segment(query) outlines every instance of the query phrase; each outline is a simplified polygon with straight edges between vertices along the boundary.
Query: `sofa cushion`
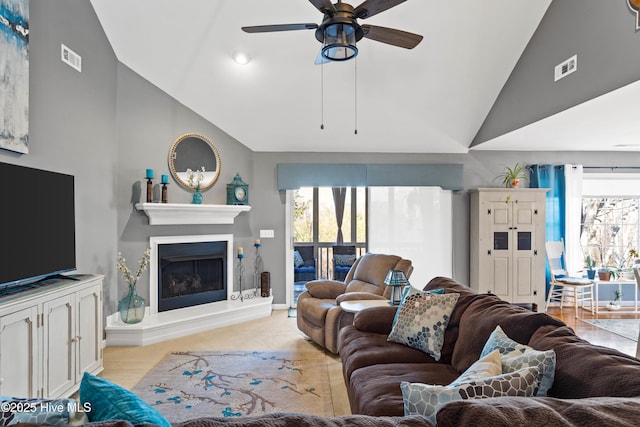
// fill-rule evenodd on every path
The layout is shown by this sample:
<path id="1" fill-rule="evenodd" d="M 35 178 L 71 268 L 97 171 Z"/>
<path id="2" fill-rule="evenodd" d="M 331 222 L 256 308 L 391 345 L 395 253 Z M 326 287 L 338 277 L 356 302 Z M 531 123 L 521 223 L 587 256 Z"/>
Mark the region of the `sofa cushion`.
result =
<path id="1" fill-rule="evenodd" d="M 386 335 L 375 333 L 358 331 L 353 325 L 342 328 L 340 333 L 339 342 L 339 350 L 343 368 L 343 373 L 346 379 L 349 379 L 354 371 L 367 366 L 383 364 L 404 363 L 437 363 L 434 359 L 426 353 L 420 350 L 411 348 L 404 345 L 388 341 Z"/>
<path id="2" fill-rule="evenodd" d="M 455 293 L 440 295 L 423 292 L 416 290 L 408 293 L 401 303 L 391 332 L 388 337 L 390 341 L 404 344 L 421 350 L 432 356 L 436 361 L 440 360 L 440 353 L 444 340 L 444 333 L 455 305 L 460 294 Z"/>
<path id="3" fill-rule="evenodd" d="M 513 305 L 491 294 L 484 294 L 470 303 L 460 318 L 460 330 L 453 351 L 451 363 L 459 372 L 463 372 L 478 359 L 486 342 L 496 326 L 500 325 L 506 334 L 515 341 L 522 344 L 527 344 L 535 331 L 543 325 L 565 326 L 563 322 L 546 314 L 533 312 L 525 308 Z"/>
<path id="4" fill-rule="evenodd" d="M 601 426 L 632 427 L 637 426 L 640 412 L 640 399 L 605 397 L 574 400 L 563 400 L 547 397 L 535 397 L 524 399 L 517 397 L 500 397 L 485 399 L 460 401 L 447 403 L 437 412 L 437 426 L 442 427 L 466 427 L 487 426 L 496 427 L 529 426 L 562 426 L 566 427 Z"/>
<path id="5" fill-rule="evenodd" d="M 556 358 L 555 353 L 552 349 L 545 351 L 538 351 L 528 346 L 516 342 L 509 338 L 498 325 L 485 345 L 481 354 L 481 358 L 497 350 L 500 352 L 503 372 L 513 372 L 524 367 L 535 366 L 540 370 L 539 387 L 536 396 L 546 396 L 554 381 Z"/>
<path id="6" fill-rule="evenodd" d="M 280 413 L 273 413 L 264 415 L 233 418 L 216 417 L 212 418 L 199 418 L 174 424 L 174 427 L 375 427 L 432 427 L 433 423 L 420 416 L 406 417 L 389 417 L 381 418 L 362 415 L 352 415 L 336 417 L 326 417 L 302 414 Z"/>
<path id="7" fill-rule="evenodd" d="M 555 382 L 547 394 L 552 397 L 573 399 L 604 396 L 625 397 L 640 396 L 640 360 L 622 353 L 612 348 L 596 346 L 576 336 L 569 327 L 561 327 L 543 326 L 531 338 L 528 345 L 538 350 L 544 350 L 553 349 L 556 354 L 556 361 Z"/>
<path id="8" fill-rule="evenodd" d="M 446 403 L 453 401 L 504 396 L 518 396 L 529 397 L 534 395 L 538 387 L 539 370 L 535 367 L 529 367 L 513 372 L 477 380 L 445 386 L 440 386 L 417 383 L 402 382 L 401 387 L 403 398 L 405 415 L 421 415 L 435 423 L 437 410 Z"/>
<path id="9" fill-rule="evenodd" d="M 380 416 L 400 416 L 404 414 L 404 406 L 400 386 L 403 381 L 414 383 L 421 383 L 428 382 L 441 385 L 450 383 L 458 377 L 458 373 L 448 365 L 437 363 L 394 363 L 368 366 L 354 371 L 347 388 L 352 413 Z"/>
<path id="10" fill-rule="evenodd" d="M 294 267 L 298 268 L 303 266 L 304 264 L 304 260 L 299 251 L 295 250 L 294 251 Z"/>

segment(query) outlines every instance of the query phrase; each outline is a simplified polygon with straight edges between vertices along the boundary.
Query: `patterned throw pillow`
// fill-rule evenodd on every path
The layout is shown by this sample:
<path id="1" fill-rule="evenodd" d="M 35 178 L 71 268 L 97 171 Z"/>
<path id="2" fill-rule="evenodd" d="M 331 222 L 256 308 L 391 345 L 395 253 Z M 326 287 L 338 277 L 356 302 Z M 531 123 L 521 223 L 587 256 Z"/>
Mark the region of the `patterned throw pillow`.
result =
<path id="1" fill-rule="evenodd" d="M 438 409 L 448 402 L 472 399 L 506 396 L 517 396 L 530 397 L 534 395 L 537 389 L 539 372 L 537 368 L 531 367 L 513 372 L 453 385 L 444 386 L 430 385 L 418 383 L 401 382 L 404 407 L 404 415 L 421 415 L 427 418 L 435 424 Z"/>
<path id="2" fill-rule="evenodd" d="M 460 385 L 464 383 L 485 378 L 497 376 L 502 374 L 502 365 L 500 353 L 497 349 L 474 363 L 459 377 L 448 386 Z"/>
<path id="3" fill-rule="evenodd" d="M 294 251 L 294 267 L 298 268 L 304 265 L 304 260 L 299 252 L 300 251 Z"/>
<path id="4" fill-rule="evenodd" d="M 70 398 L 52 399 L 30 398 L 20 398 L 5 396 L 0 396 L 0 404 L 3 408 L 0 412 L 0 425 L 5 426 L 20 423 L 43 424 L 53 425 L 60 424 L 69 424 L 70 420 L 74 417 L 78 405 L 76 401 Z"/>
<path id="5" fill-rule="evenodd" d="M 440 358 L 441 352 L 444 341 L 444 334 L 452 312 L 459 297 L 458 293 L 442 294 L 435 294 L 421 291 L 411 287 L 404 296 L 398 309 L 394 321 L 391 332 L 388 337 L 388 341 L 396 342 L 425 352 L 433 357 L 437 362 Z"/>
<path id="6" fill-rule="evenodd" d="M 333 256 L 335 261 L 334 261 L 336 266 L 348 267 L 352 266 L 356 259 L 356 255 L 342 255 L 338 254 Z"/>
<path id="7" fill-rule="evenodd" d="M 503 372 L 512 372 L 524 367 L 533 366 L 537 367 L 540 372 L 540 376 L 539 380 L 540 384 L 537 396 L 547 396 L 548 390 L 552 387 L 555 375 L 556 355 L 553 350 L 542 351 L 538 351 L 528 346 L 516 342 L 509 338 L 498 325 L 487 341 L 482 351 L 481 358 L 495 350 L 499 350 L 502 358 L 502 368 Z"/>

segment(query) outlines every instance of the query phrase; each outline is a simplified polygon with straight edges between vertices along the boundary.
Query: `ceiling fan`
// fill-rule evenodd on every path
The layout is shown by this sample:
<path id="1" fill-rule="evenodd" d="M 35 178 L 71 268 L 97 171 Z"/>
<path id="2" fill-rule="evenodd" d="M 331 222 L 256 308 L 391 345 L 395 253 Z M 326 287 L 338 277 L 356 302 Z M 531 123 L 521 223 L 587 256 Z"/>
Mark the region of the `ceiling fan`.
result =
<path id="1" fill-rule="evenodd" d="M 309 0 L 324 16 L 321 24 L 309 23 L 268 25 L 241 27 L 246 33 L 256 33 L 301 30 L 315 30 L 316 39 L 324 45 L 315 63 L 324 63 L 330 61 L 343 61 L 351 59 L 357 56 L 358 52 L 356 45 L 363 37 L 391 45 L 411 49 L 418 45 L 422 41 L 423 36 L 396 29 L 370 25 L 360 25 L 357 19 L 365 19 L 396 6 L 407 0 L 367 0 L 356 7 L 338 0 L 334 5 L 330 0 Z"/>

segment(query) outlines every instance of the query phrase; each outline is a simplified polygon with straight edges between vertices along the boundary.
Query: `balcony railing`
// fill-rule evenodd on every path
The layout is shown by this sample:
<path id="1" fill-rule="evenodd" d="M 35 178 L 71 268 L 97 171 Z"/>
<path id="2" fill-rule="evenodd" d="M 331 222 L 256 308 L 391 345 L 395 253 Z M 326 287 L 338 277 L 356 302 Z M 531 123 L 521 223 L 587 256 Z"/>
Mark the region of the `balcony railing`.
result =
<path id="1" fill-rule="evenodd" d="M 315 256 L 317 273 L 317 279 L 334 279 L 334 267 L 333 263 L 334 247 L 339 246 L 333 243 L 294 243 L 294 246 L 309 246 L 313 247 Z M 345 243 L 344 246 L 355 246 L 355 251 L 356 259 L 366 253 L 366 243 Z"/>

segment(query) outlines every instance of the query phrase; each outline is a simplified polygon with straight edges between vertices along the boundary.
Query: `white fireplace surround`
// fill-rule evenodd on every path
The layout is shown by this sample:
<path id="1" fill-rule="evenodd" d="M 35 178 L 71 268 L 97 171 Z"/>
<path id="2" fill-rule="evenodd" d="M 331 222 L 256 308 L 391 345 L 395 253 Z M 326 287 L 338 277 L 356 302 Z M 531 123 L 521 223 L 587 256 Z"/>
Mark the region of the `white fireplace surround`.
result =
<path id="1" fill-rule="evenodd" d="M 226 267 L 227 283 L 226 282 L 227 295 L 226 299 L 230 300 L 233 293 L 233 279 L 234 275 L 233 260 L 233 234 L 220 234 L 218 235 L 196 235 L 168 236 L 150 237 L 150 249 L 151 247 L 150 257 L 149 282 L 150 286 L 149 295 L 149 309 L 151 314 L 158 314 L 158 246 L 166 244 L 194 243 L 207 242 L 227 242 L 227 263 Z M 191 307 L 189 307 L 177 310 L 187 310 Z"/>
<path id="2" fill-rule="evenodd" d="M 272 309 L 273 297 L 258 297 L 244 300 L 238 299 L 232 300 L 234 277 L 233 235 L 229 234 L 212 235 L 166 236 L 150 238 L 150 296 L 145 317 L 140 323 L 128 325 L 122 322 L 117 311 L 106 318 L 106 346 L 140 346 L 168 340 L 208 330 L 270 316 Z M 158 244 L 201 242 L 211 241 L 227 241 L 227 300 L 160 312 L 158 312 L 157 262 Z"/>

